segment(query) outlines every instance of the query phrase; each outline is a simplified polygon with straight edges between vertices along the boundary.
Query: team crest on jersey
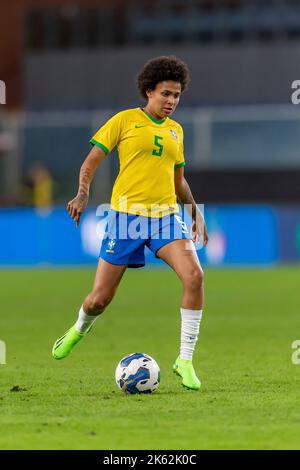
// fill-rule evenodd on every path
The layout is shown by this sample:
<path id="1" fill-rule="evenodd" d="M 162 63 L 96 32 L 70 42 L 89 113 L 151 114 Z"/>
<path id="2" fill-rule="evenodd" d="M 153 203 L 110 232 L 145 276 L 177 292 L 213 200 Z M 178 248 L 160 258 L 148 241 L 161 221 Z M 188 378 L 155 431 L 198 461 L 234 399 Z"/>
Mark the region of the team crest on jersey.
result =
<path id="1" fill-rule="evenodd" d="M 114 250 L 113 249 L 116 243 L 116 240 L 114 239 L 110 239 L 108 243 L 108 247 L 109 249 L 105 251 L 107 252 L 114 253 Z"/>
<path id="2" fill-rule="evenodd" d="M 172 136 L 176 141 L 177 139 L 177 134 L 174 130 L 170 130 L 170 132 Z"/>

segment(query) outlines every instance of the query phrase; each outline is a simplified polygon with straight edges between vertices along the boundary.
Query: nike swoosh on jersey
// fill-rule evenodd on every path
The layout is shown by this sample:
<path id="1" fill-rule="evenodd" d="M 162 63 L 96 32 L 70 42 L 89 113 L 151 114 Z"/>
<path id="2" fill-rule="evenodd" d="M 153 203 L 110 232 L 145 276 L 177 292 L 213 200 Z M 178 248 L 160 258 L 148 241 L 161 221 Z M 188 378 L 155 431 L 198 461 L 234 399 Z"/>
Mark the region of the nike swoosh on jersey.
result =
<path id="1" fill-rule="evenodd" d="M 147 126 L 145 125 L 135 125 L 135 128 L 141 128 Z"/>

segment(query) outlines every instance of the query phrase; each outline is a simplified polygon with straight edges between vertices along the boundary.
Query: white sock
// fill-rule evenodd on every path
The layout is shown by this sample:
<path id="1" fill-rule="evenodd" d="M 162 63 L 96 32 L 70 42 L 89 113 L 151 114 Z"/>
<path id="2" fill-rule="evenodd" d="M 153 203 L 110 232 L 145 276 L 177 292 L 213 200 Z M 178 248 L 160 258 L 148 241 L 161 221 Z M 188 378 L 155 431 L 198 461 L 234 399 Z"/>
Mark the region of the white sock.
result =
<path id="1" fill-rule="evenodd" d="M 75 325 L 76 330 L 80 333 L 85 333 L 94 322 L 95 322 L 99 315 L 87 315 L 84 311 L 82 306 L 79 312 L 78 320 L 77 321 Z"/>
<path id="2" fill-rule="evenodd" d="M 180 355 L 180 359 L 188 360 L 192 360 L 195 347 L 198 337 L 202 315 L 202 310 L 192 310 L 181 308 L 181 336 Z"/>

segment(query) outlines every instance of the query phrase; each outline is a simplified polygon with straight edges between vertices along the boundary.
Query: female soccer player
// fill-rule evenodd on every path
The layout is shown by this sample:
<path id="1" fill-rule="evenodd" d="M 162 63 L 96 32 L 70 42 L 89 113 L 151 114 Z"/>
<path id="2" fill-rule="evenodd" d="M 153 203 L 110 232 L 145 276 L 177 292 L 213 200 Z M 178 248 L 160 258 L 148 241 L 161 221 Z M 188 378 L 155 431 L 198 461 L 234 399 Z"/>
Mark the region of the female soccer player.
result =
<path id="1" fill-rule="evenodd" d="M 182 384 L 189 389 L 198 390 L 201 384 L 194 370 L 192 360 L 194 350 L 198 337 L 204 299 L 203 274 L 193 242 L 198 242 L 202 235 L 204 247 L 208 241 L 206 226 L 202 215 L 195 202 L 188 184 L 184 177 L 183 131 L 181 126 L 169 117 L 173 114 L 179 102 L 181 94 L 186 90 L 189 80 L 189 73 L 187 65 L 175 56 L 161 56 L 148 61 L 138 75 L 137 84 L 140 93 L 146 101 L 146 106 L 122 111 L 115 115 L 98 130 L 91 140 L 93 147 L 81 167 L 79 188 L 76 197 L 68 203 L 67 210 L 78 226 L 82 215 L 88 204 L 90 186 L 96 169 L 107 154 L 117 145 L 120 159 L 120 171 L 113 188 L 107 235 L 102 244 L 95 280 L 92 290 L 85 299 L 80 309 L 77 321 L 65 334 L 55 342 L 52 352 L 54 359 L 63 359 L 70 353 L 75 345 L 84 337 L 98 317 L 112 300 L 123 275 L 127 267 L 140 267 L 145 264 L 144 251 L 145 245 L 175 271 L 182 283 L 183 291 L 181 302 L 181 336 L 180 353 L 173 366 L 173 371 L 182 378 Z M 190 207 L 192 216 L 191 239 L 186 235 L 185 225 L 180 218 L 176 197 L 184 204 Z M 130 233 L 137 222 L 144 226 L 143 236 L 138 238 Z M 124 238 L 124 226 L 126 233 Z"/>

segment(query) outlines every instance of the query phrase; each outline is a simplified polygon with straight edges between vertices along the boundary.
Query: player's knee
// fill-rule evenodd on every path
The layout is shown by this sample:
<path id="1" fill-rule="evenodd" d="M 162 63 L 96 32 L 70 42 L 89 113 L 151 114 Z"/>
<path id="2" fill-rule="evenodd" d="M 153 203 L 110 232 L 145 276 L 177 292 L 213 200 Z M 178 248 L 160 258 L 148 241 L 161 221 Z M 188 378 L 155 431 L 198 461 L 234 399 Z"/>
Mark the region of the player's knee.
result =
<path id="1" fill-rule="evenodd" d="M 197 267 L 192 270 L 185 276 L 184 283 L 185 287 L 186 287 L 191 290 L 195 291 L 200 290 L 203 284 L 204 280 L 204 275 L 203 271 L 201 267 Z"/>
<path id="2" fill-rule="evenodd" d="M 95 294 L 97 295 L 94 295 L 90 296 L 88 303 L 88 310 L 91 312 L 99 314 L 102 313 L 110 302 L 112 298 L 111 296 L 101 294 L 101 295 Z"/>

